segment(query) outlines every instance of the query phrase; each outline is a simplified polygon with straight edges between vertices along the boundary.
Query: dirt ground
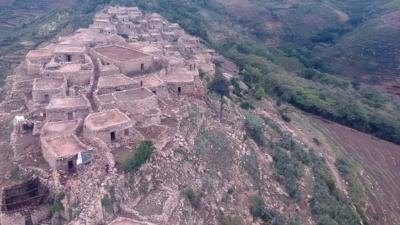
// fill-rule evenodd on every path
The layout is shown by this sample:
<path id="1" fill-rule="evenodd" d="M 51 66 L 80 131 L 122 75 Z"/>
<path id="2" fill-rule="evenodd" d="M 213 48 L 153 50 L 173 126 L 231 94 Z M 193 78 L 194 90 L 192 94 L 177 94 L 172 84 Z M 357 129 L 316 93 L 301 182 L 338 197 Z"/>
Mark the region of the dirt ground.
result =
<path id="1" fill-rule="evenodd" d="M 379 225 L 391 225 L 400 224 L 400 181 L 399 177 L 400 165 L 400 146 L 374 137 L 334 123 L 318 120 L 317 122 L 328 129 L 334 139 L 340 143 L 351 157 L 362 165 L 363 169 L 360 174 L 366 186 L 371 190 L 367 207 L 367 212 L 372 224 Z"/>

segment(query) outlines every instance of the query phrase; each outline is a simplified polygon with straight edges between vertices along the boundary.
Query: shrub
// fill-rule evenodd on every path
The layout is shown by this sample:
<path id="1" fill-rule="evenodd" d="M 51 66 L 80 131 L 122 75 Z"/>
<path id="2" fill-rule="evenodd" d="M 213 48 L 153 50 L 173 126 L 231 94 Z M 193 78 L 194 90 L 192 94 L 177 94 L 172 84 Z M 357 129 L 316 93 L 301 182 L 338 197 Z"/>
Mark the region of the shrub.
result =
<path id="1" fill-rule="evenodd" d="M 301 192 L 298 183 L 302 175 L 303 168 L 301 166 L 288 152 L 283 149 L 279 147 L 275 147 L 272 152 L 272 156 L 274 160 L 274 166 L 276 170 L 278 177 L 278 181 L 283 184 L 287 192 L 291 198 L 298 200 L 301 198 Z"/>
<path id="2" fill-rule="evenodd" d="M 231 78 L 230 81 L 231 84 L 234 88 L 233 93 L 238 96 L 241 97 L 242 97 L 241 90 L 239 82 L 240 81 L 236 78 Z"/>
<path id="3" fill-rule="evenodd" d="M 241 108 L 246 110 L 253 109 L 254 109 L 254 107 L 251 103 L 247 102 L 242 102 L 240 105 Z"/>
<path id="4" fill-rule="evenodd" d="M 263 87 L 261 86 L 259 86 L 256 91 L 255 94 L 256 99 L 260 100 L 265 96 L 265 92 Z"/>
<path id="5" fill-rule="evenodd" d="M 255 115 L 250 113 L 246 113 L 245 116 L 245 128 L 247 133 L 259 146 L 263 146 L 265 143 L 265 138 L 262 125 L 263 125 L 263 120 L 259 117 Z"/>
<path id="6" fill-rule="evenodd" d="M 52 214 L 53 215 L 62 211 L 63 209 L 63 207 L 61 201 L 60 196 L 56 195 L 57 196 L 54 196 L 51 206 L 50 211 Z"/>
<path id="7" fill-rule="evenodd" d="M 189 188 L 185 190 L 184 193 L 185 198 L 189 201 L 193 208 L 198 208 L 199 204 L 200 197 L 199 197 L 198 193 L 197 193 L 191 188 Z"/>
<path id="8" fill-rule="evenodd" d="M 133 172 L 140 168 L 140 166 L 147 162 L 150 158 L 154 150 L 153 142 L 145 140 L 147 141 L 143 141 L 134 153 L 124 161 L 122 166 L 125 171 L 128 172 Z"/>
<path id="9" fill-rule="evenodd" d="M 220 95 L 222 99 L 223 96 L 228 96 L 229 94 L 229 83 L 222 75 L 221 71 L 217 68 L 217 70 L 215 76 L 215 77 L 208 87 L 210 91 L 212 91 Z"/>
<path id="10" fill-rule="evenodd" d="M 101 200 L 101 204 L 106 210 L 108 212 L 112 213 L 113 211 L 113 202 L 112 197 L 111 199 L 109 195 L 105 195 Z"/>
<path id="11" fill-rule="evenodd" d="M 282 225 L 286 224 L 285 218 L 277 212 L 274 210 L 268 209 L 265 204 L 263 200 L 260 196 L 252 196 L 250 200 L 250 213 L 251 213 L 253 217 L 258 218 L 272 225 Z"/>

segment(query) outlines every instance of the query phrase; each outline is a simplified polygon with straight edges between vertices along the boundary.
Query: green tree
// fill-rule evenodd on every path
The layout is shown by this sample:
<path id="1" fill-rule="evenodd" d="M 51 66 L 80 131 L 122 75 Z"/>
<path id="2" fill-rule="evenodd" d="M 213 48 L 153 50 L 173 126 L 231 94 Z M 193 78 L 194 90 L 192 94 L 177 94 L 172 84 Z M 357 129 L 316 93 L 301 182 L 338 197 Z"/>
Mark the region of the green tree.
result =
<path id="1" fill-rule="evenodd" d="M 265 96 L 265 92 L 263 87 L 261 86 L 259 86 L 256 91 L 255 93 L 255 97 L 259 100 L 260 100 Z"/>

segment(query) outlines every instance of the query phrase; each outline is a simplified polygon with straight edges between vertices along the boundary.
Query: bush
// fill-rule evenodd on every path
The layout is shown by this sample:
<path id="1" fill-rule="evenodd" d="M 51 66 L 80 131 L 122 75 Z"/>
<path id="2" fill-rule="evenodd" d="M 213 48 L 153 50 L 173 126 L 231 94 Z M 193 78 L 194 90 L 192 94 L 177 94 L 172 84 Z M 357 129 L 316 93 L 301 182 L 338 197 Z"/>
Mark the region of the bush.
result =
<path id="1" fill-rule="evenodd" d="M 279 182 L 284 185 L 285 188 L 290 197 L 293 199 L 299 200 L 301 197 L 301 192 L 298 183 L 303 173 L 303 169 L 299 163 L 286 151 L 279 147 L 275 147 L 272 152 L 272 156 L 274 160 L 274 166 L 277 172 Z"/>
<path id="2" fill-rule="evenodd" d="M 150 158 L 154 150 L 153 142 L 145 140 L 147 141 L 143 141 L 134 153 L 124 161 L 122 166 L 125 171 L 128 172 L 133 172 L 140 168 L 140 166 L 147 162 Z"/>
<path id="3" fill-rule="evenodd" d="M 253 196 L 250 200 L 250 213 L 251 213 L 253 217 L 258 218 L 272 225 L 282 225 L 286 224 L 286 221 L 284 217 L 274 210 L 268 209 L 265 204 L 263 200 L 260 196 Z"/>
<path id="4" fill-rule="evenodd" d="M 50 211 L 52 214 L 53 215 L 62 211 L 63 209 L 63 207 L 61 201 L 60 196 L 56 195 L 57 196 L 54 196 L 51 206 Z"/>
<path id="5" fill-rule="evenodd" d="M 263 87 L 261 86 L 259 86 L 256 91 L 255 94 L 256 99 L 260 100 L 265 96 L 265 92 Z"/>
<path id="6" fill-rule="evenodd" d="M 185 190 L 184 193 L 185 198 L 189 201 L 193 208 L 198 208 L 199 204 L 200 197 L 199 197 L 198 193 L 197 193 L 191 188 L 189 188 Z"/>
<path id="7" fill-rule="evenodd" d="M 242 102 L 240 105 L 241 108 L 246 110 L 253 109 L 254 109 L 254 107 L 251 103 L 247 102 Z"/>
<path id="8" fill-rule="evenodd" d="M 215 76 L 215 77 L 208 87 L 210 91 L 212 91 L 220 95 L 222 99 L 223 96 L 228 96 L 229 94 L 229 82 L 222 76 L 221 72 L 217 67 L 217 70 Z"/>
<path id="9" fill-rule="evenodd" d="M 110 197 L 109 195 L 105 195 L 101 200 L 101 204 L 106 210 L 108 212 L 112 213 L 113 211 L 113 201 Z"/>
<path id="10" fill-rule="evenodd" d="M 250 113 L 246 113 L 245 116 L 245 128 L 247 133 L 259 146 L 263 146 L 265 143 L 265 138 L 263 129 L 262 124 L 263 126 L 263 120 L 259 117 L 255 115 Z"/>

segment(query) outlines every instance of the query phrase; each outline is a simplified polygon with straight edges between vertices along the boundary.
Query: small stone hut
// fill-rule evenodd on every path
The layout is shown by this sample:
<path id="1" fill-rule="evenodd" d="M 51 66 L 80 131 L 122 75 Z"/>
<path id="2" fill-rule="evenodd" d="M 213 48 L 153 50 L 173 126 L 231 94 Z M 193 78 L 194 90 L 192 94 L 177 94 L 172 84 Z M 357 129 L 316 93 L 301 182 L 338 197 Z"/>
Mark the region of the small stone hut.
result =
<path id="1" fill-rule="evenodd" d="M 45 137 L 41 137 L 41 144 L 43 156 L 52 168 L 62 173 L 71 173 L 75 172 L 78 167 L 82 165 L 87 164 L 91 162 L 93 153 L 93 149 L 79 141 L 79 140 L 74 134 L 69 136 L 63 136 L 47 138 Z"/>
<path id="2" fill-rule="evenodd" d="M 139 74 L 144 73 L 148 71 L 153 67 L 154 63 L 154 59 L 152 56 L 131 48 L 114 45 L 110 45 L 108 46 L 104 46 L 95 48 L 90 51 L 96 57 L 101 59 L 106 62 L 111 63 L 115 65 L 119 68 L 122 73 L 127 74 Z"/>
<path id="3" fill-rule="evenodd" d="M 46 120 L 54 122 L 59 121 L 69 121 L 74 120 L 83 119 L 91 112 L 91 107 L 90 102 L 83 96 L 78 97 L 72 97 L 52 98 L 50 102 L 46 108 Z"/>
<path id="4" fill-rule="evenodd" d="M 122 74 L 119 73 L 117 74 L 106 76 L 102 76 L 99 78 L 97 88 L 98 86 L 98 94 L 102 95 L 103 94 L 109 94 L 118 91 L 128 90 L 130 89 L 139 88 L 140 84 L 136 81 Z"/>
<path id="5" fill-rule="evenodd" d="M 84 137 L 89 140 L 96 138 L 100 139 L 107 144 L 119 143 L 122 144 L 130 139 L 131 139 L 131 135 L 135 133 L 134 124 L 132 120 L 128 116 L 117 109 L 113 109 L 105 111 L 93 113 L 89 114 L 84 121 L 83 132 Z"/>
<path id="6" fill-rule="evenodd" d="M 33 81 L 32 96 L 33 102 L 37 104 L 48 104 L 53 97 L 66 97 L 67 87 L 65 79 L 43 78 L 38 78 Z"/>

